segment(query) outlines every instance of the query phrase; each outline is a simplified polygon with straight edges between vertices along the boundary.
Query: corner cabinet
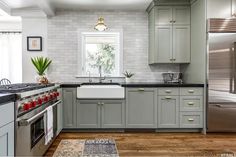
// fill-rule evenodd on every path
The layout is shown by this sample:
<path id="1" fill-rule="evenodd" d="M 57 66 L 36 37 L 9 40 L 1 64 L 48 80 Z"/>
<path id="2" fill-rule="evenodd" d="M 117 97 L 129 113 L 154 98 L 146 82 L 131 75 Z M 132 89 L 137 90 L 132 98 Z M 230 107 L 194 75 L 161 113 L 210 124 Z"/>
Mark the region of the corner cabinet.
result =
<path id="1" fill-rule="evenodd" d="M 62 91 L 63 113 L 63 128 L 67 129 L 70 128 L 76 128 L 76 97 L 76 88 L 63 88 Z"/>
<path id="2" fill-rule="evenodd" d="M 126 128 L 156 128 L 157 126 L 157 107 L 156 96 L 157 90 L 154 88 L 127 88 L 126 91 Z"/>
<path id="3" fill-rule="evenodd" d="M 190 63 L 190 6 L 154 6 L 149 13 L 149 64 L 162 63 Z"/>
<path id="4" fill-rule="evenodd" d="M 124 128 L 125 126 L 125 107 L 124 100 L 78 100 L 77 103 L 77 128 L 83 128 L 87 129 L 92 128 Z"/>

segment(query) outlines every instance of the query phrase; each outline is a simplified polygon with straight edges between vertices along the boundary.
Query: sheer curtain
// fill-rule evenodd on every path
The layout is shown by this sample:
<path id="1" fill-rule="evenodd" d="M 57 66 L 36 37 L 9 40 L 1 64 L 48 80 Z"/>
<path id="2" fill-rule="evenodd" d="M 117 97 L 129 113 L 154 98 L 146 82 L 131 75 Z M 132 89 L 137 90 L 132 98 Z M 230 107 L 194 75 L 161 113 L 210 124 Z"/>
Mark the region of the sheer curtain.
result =
<path id="1" fill-rule="evenodd" d="M 8 33 L 4 32 L 0 32 L 0 79 L 5 78 L 9 79 L 12 83 L 21 83 L 22 81 L 22 40 L 21 33 L 17 33 L 9 32 Z"/>

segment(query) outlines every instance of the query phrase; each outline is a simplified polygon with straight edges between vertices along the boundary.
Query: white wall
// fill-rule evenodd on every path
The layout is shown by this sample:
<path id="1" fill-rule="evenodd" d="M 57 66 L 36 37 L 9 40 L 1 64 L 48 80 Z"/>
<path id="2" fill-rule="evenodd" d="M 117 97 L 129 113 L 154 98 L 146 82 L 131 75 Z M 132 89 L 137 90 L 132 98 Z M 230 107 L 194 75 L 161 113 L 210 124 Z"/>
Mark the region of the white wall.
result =
<path id="1" fill-rule="evenodd" d="M 120 11 L 105 11 L 101 12 L 93 11 L 83 11 L 63 10 L 59 10 L 54 17 L 48 19 L 48 56 L 53 62 L 49 69 L 49 79 L 56 81 L 65 81 L 63 82 L 79 81 L 75 77 L 78 73 L 79 70 L 78 67 L 80 63 L 81 55 L 81 43 L 78 37 L 79 30 L 89 30 L 94 31 L 93 27 L 96 23 L 99 16 L 103 16 L 105 20 L 106 25 L 111 29 L 119 30 L 123 30 L 123 64 L 124 70 L 130 70 L 135 73 L 134 81 L 139 82 L 147 82 L 162 81 L 162 72 L 173 71 L 179 71 L 179 65 L 169 64 L 161 64 L 153 66 L 148 66 L 148 14 L 144 11 L 132 11 L 128 12 Z"/>
<path id="2" fill-rule="evenodd" d="M 227 18 L 231 17 L 231 8 L 232 10 L 231 4 L 232 0 L 207 0 L 207 18 Z"/>
<path id="3" fill-rule="evenodd" d="M 40 18 L 35 18 L 23 17 L 22 20 L 22 50 L 23 48 L 22 55 L 22 62 L 23 66 L 22 70 L 23 82 L 36 82 L 35 79 L 36 73 L 34 67 L 31 62 L 31 57 L 40 56 L 47 56 L 47 18 L 44 17 Z M 27 51 L 27 36 L 42 36 L 43 47 L 43 51 L 42 52 L 32 51 Z"/>

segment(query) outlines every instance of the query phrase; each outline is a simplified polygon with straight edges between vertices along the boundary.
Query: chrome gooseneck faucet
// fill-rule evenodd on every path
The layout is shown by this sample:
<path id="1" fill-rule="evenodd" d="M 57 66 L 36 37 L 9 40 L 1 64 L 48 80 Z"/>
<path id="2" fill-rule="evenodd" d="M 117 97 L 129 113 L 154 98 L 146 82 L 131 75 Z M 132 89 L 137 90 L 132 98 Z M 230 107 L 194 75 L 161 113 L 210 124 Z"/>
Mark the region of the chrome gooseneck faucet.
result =
<path id="1" fill-rule="evenodd" d="M 99 68 L 99 83 L 102 83 L 103 80 L 105 80 L 105 77 L 102 77 L 102 66 L 100 64 L 98 68 Z"/>

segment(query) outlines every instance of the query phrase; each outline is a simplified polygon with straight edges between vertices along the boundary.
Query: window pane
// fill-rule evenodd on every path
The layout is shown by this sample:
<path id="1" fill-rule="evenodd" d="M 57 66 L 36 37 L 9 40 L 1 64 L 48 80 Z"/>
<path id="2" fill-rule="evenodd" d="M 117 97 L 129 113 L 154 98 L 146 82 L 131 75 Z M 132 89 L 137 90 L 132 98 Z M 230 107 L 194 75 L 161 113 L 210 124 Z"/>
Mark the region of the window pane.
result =
<path id="1" fill-rule="evenodd" d="M 92 74 L 98 74 L 99 72 L 99 66 L 103 67 L 102 68 L 102 74 L 104 75 L 115 76 L 119 75 L 119 51 L 118 49 L 119 39 L 117 35 L 110 35 L 104 34 L 106 35 L 93 35 L 95 36 L 90 35 L 85 37 L 85 61 L 84 68 L 86 74 L 88 71 Z"/>

